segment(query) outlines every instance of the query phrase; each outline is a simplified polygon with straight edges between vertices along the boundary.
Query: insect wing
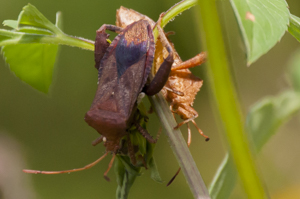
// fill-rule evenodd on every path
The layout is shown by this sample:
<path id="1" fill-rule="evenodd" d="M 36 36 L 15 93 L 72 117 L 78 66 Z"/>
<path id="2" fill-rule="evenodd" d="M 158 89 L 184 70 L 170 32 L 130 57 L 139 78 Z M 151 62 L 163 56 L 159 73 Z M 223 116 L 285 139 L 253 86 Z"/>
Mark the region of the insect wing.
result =
<path id="1" fill-rule="evenodd" d="M 154 44 L 152 30 L 147 21 L 141 20 L 126 27 L 121 34 L 116 37 L 107 50 L 100 64 L 98 75 L 98 89 L 91 109 L 95 108 L 119 113 L 126 118 L 129 118 L 136 103 L 137 97 L 141 90 L 145 84 L 150 71 L 153 60 L 154 48 Z"/>

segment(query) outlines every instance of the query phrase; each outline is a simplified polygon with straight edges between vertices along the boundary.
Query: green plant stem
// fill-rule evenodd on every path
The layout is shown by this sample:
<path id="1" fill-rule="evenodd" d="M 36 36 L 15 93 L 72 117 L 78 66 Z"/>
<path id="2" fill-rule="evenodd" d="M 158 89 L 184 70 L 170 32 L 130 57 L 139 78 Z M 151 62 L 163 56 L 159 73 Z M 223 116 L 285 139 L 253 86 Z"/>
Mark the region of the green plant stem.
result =
<path id="1" fill-rule="evenodd" d="M 3 29 L 0 29 L 0 36 L 3 36 L 8 38 L 1 41 L 0 39 L 0 46 L 10 45 L 14 44 L 35 43 L 56 44 L 74 46 L 72 47 L 77 47 L 88 50 L 94 51 L 94 41 L 93 41 L 78 37 L 75 37 L 62 33 L 58 35 L 52 36 L 54 35 L 31 34 L 20 32 L 11 31 Z"/>
<path id="2" fill-rule="evenodd" d="M 178 15 L 184 11 L 188 9 L 189 9 L 197 4 L 197 0 L 183 0 L 185 1 L 181 1 L 173 6 L 167 11 L 166 11 L 164 16 L 161 22 L 161 27 L 163 28 L 167 23 L 171 21 Z M 153 32 L 154 36 L 154 38 L 157 38 L 158 36 L 158 30 L 155 28 Z"/>
<path id="3" fill-rule="evenodd" d="M 213 96 L 217 106 L 229 144 L 231 152 L 244 188 L 248 197 L 252 199 L 260 199 L 267 198 L 261 181 L 257 173 L 250 149 L 246 134 L 244 131 L 244 124 L 241 115 L 240 106 L 236 96 L 236 92 L 232 82 L 233 82 L 231 77 L 224 45 L 221 28 L 216 7 L 216 1 L 210 0 L 198 0 L 200 7 L 203 26 L 205 34 L 205 41 L 208 52 L 209 60 L 207 70 Z"/>
<path id="4" fill-rule="evenodd" d="M 202 178 L 193 159 L 185 141 L 179 129 L 174 129 L 177 124 L 171 112 L 167 103 L 161 93 L 154 96 L 149 98 L 152 105 L 165 128 L 172 150 L 181 168 L 189 186 L 193 194 L 195 199 L 209 199 L 210 197 L 208 191 Z M 197 1 L 195 0 L 186 0 L 178 3 L 168 10 L 165 14 L 162 20 L 161 27 L 163 27 L 171 20 L 176 16 L 182 12 L 196 5 Z M 158 32 L 155 28 L 154 33 L 155 40 L 158 36 Z"/>
<path id="5" fill-rule="evenodd" d="M 59 37 L 61 44 L 63 44 L 76 47 L 82 48 L 88 50 L 94 51 L 94 41 L 89 40 L 79 37 L 70 36 L 65 34 L 61 37 Z"/>
<path id="6" fill-rule="evenodd" d="M 171 112 L 167 103 L 161 93 L 160 93 L 152 97 L 149 97 L 150 101 L 166 130 L 166 133 L 169 139 L 169 142 L 174 153 L 186 179 L 189 186 L 193 194 L 195 199 L 205 199 L 210 198 L 206 187 L 199 172 L 195 163 L 192 157 L 185 141 L 182 136 L 182 135 L 179 129 L 174 130 L 174 128 L 177 124 Z"/>
<path id="7" fill-rule="evenodd" d="M 168 22 L 173 20 L 177 15 L 188 9 L 189 9 L 197 4 L 197 0 L 186 0 L 178 3 L 173 6 L 167 11 L 166 10 L 165 15 L 162 21 L 161 26 L 164 27 Z"/>

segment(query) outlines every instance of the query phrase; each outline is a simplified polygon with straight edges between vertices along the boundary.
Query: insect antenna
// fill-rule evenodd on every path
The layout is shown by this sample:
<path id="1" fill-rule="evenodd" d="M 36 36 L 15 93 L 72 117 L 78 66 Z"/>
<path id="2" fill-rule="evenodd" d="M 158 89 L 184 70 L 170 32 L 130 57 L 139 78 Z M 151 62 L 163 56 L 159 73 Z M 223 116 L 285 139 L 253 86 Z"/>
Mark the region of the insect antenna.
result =
<path id="1" fill-rule="evenodd" d="M 48 171 L 32 170 L 25 169 L 22 171 L 26 173 L 37 174 L 57 174 L 68 173 L 75 172 L 83 170 L 88 169 L 94 166 L 99 162 L 105 157 L 107 156 L 108 152 L 105 153 L 105 154 L 95 161 L 81 168 L 73 169 L 69 170 L 57 171 Z"/>

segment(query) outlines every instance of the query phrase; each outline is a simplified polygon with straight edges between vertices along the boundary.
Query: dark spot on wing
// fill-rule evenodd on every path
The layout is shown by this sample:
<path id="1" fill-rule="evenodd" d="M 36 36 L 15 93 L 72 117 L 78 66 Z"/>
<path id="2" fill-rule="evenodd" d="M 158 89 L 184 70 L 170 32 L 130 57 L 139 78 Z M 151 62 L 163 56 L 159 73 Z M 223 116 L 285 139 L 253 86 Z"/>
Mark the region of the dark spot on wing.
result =
<path id="1" fill-rule="evenodd" d="M 123 37 L 121 37 L 116 47 L 116 54 L 117 66 L 118 78 L 120 78 L 130 66 L 138 62 L 143 55 L 145 55 L 147 51 L 147 41 L 143 41 L 136 44 L 135 45 L 132 41 L 131 43 L 127 45 L 127 42 L 125 38 Z"/>

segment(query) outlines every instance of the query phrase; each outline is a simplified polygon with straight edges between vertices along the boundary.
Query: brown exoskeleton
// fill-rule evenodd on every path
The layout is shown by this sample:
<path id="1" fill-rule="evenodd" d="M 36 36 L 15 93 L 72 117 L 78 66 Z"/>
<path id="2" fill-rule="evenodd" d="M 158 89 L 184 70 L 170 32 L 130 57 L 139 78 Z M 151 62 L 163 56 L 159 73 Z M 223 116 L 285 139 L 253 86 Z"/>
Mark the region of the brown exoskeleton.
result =
<path id="1" fill-rule="evenodd" d="M 196 95 L 202 86 L 203 80 L 193 75 L 189 69 L 205 62 L 207 53 L 203 52 L 188 60 L 183 62 L 178 54 L 175 49 L 173 44 L 169 41 L 168 41 L 172 48 L 173 52 L 173 57 L 174 61 L 172 66 L 170 75 L 163 89 L 161 90 L 166 100 L 170 102 L 170 110 L 174 113 L 178 114 L 184 121 L 180 123 L 174 128 L 178 128 L 184 124 L 187 124 L 188 132 L 188 139 L 187 143 L 189 147 L 191 143 L 191 131 L 188 123 L 191 121 L 195 126 L 200 134 L 208 141 L 209 137 L 203 134 L 202 130 L 198 127 L 194 119 L 198 117 L 198 114 L 196 110 L 192 108 L 193 103 Z M 155 26 L 155 22 L 147 16 L 141 14 L 136 11 L 121 6 L 117 11 L 117 18 L 116 25 L 120 27 L 125 27 L 129 24 L 142 19 L 146 20 L 150 23 L 152 27 Z M 164 47 L 160 39 L 165 37 L 165 33 L 160 32 L 160 37 L 156 43 L 156 49 L 154 59 L 154 69 L 156 73 L 159 70 L 160 66 L 164 59 L 168 55 L 168 51 Z M 180 169 L 179 169 L 174 176 L 167 185 L 171 184 L 171 183 L 179 173 Z"/>
<path id="2" fill-rule="evenodd" d="M 98 70 L 98 86 L 94 100 L 90 109 L 85 116 L 85 121 L 102 135 L 93 144 L 99 143 L 103 141 L 106 148 L 106 153 L 96 161 L 82 168 L 62 171 L 43 171 L 23 170 L 28 173 L 34 173 L 53 174 L 74 172 L 92 167 L 106 156 L 110 151 L 114 154 L 109 164 L 108 170 L 104 173 L 104 177 L 108 180 L 107 174 L 113 163 L 115 156 L 122 147 L 120 142 L 123 137 L 127 136 L 128 151 L 132 164 L 136 164 L 134 149 L 130 141 L 129 134 L 129 129 L 133 126 L 151 143 L 155 143 L 158 139 L 153 139 L 147 131 L 140 126 L 140 116 L 137 110 L 137 100 L 139 95 L 142 91 L 148 95 L 153 95 L 159 92 L 163 87 L 168 79 L 173 61 L 172 47 L 168 42 L 166 38 L 161 38 L 169 54 L 164 60 L 159 70 L 152 81 L 146 86 L 146 81 L 151 70 L 155 50 L 155 46 L 152 27 L 147 20 L 139 20 L 127 25 L 124 29 L 113 25 L 103 25 L 98 29 L 95 44 L 95 66 Z M 119 33 L 110 45 L 107 41 L 109 35 L 104 31 L 108 30 Z M 164 33 L 160 27 L 161 15 L 157 25 L 159 32 Z"/>
<path id="3" fill-rule="evenodd" d="M 172 66 L 170 75 L 165 85 L 161 91 L 166 99 L 171 103 L 170 108 L 172 112 L 178 114 L 184 121 L 178 124 L 175 128 L 177 128 L 184 124 L 188 124 L 191 120 L 196 127 L 200 134 L 206 138 L 207 142 L 209 139 L 201 130 L 197 125 L 194 120 L 198 115 L 197 111 L 192 108 L 193 103 L 196 95 L 200 89 L 204 81 L 193 75 L 189 69 L 190 68 L 200 65 L 206 61 L 206 54 L 207 53 L 203 52 L 188 60 L 183 62 L 178 54 L 175 49 L 173 44 L 169 41 L 168 41 L 172 48 L 174 61 Z M 147 20 L 152 27 L 155 27 L 155 22 L 147 16 L 141 14 L 136 11 L 121 6 L 117 11 L 117 18 L 116 25 L 120 27 L 125 27 L 129 24 L 142 19 Z M 168 56 L 168 52 L 162 44 L 159 38 L 156 44 L 156 49 L 154 59 L 154 69 L 156 73 L 159 70 L 160 66 L 164 59 L 164 57 Z M 190 145 L 191 140 L 191 136 L 189 132 L 188 145 Z M 163 38 L 166 35 L 158 35 Z"/>

